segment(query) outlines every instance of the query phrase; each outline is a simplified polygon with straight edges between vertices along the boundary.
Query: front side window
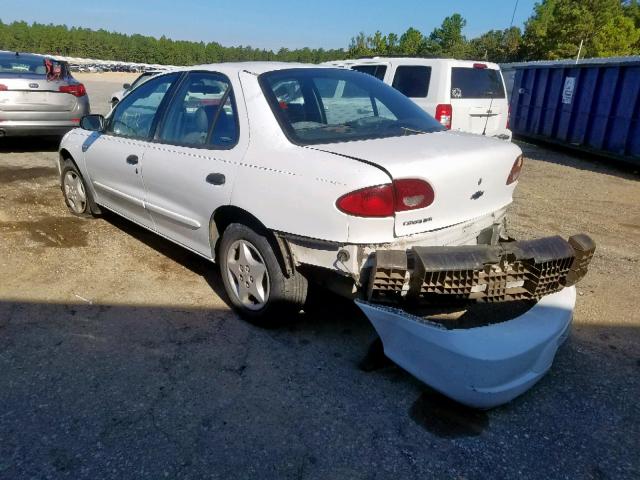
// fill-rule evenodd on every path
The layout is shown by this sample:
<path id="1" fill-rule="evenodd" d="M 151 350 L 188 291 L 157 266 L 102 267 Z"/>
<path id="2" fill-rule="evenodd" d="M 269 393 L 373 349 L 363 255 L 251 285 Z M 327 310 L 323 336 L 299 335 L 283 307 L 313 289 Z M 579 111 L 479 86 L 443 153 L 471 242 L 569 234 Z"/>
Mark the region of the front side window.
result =
<path id="1" fill-rule="evenodd" d="M 505 93 L 500 73 L 498 70 L 486 68 L 477 68 L 453 67 L 451 75 L 451 95 L 452 99 L 478 99 L 505 98 Z"/>
<path id="2" fill-rule="evenodd" d="M 174 73 L 152 79 L 141 85 L 120 101 L 109 118 L 106 131 L 115 135 L 130 138 L 145 139 L 149 137 L 156 114 L 168 90 L 179 75 Z"/>
<path id="3" fill-rule="evenodd" d="M 162 142 L 180 145 L 193 146 L 202 146 L 206 145 L 224 148 L 237 144 L 238 134 L 237 120 L 231 85 L 228 79 L 224 76 L 216 73 L 195 72 L 190 73 L 177 92 L 168 110 L 157 137 Z"/>
<path id="4" fill-rule="evenodd" d="M 259 82 L 276 118 L 291 141 L 303 145 L 349 141 L 353 140 L 383 138 L 395 136 L 426 133 L 443 130 L 442 126 L 417 105 L 394 89 L 371 76 L 345 69 L 306 68 L 273 71 L 260 75 Z"/>
<path id="5" fill-rule="evenodd" d="M 135 79 L 135 80 L 131 85 L 130 90 L 132 90 L 139 85 L 150 79 L 150 77 L 156 74 L 152 72 L 146 72 L 141 75 Z"/>
<path id="6" fill-rule="evenodd" d="M 415 98 L 424 98 L 428 95 L 431 72 L 431 67 L 425 66 L 398 66 L 395 73 L 392 86 L 408 97 Z"/>
<path id="7" fill-rule="evenodd" d="M 358 65 L 351 68 L 357 71 L 371 75 L 379 79 L 379 80 L 383 80 L 386 73 L 387 67 L 384 65 Z"/>

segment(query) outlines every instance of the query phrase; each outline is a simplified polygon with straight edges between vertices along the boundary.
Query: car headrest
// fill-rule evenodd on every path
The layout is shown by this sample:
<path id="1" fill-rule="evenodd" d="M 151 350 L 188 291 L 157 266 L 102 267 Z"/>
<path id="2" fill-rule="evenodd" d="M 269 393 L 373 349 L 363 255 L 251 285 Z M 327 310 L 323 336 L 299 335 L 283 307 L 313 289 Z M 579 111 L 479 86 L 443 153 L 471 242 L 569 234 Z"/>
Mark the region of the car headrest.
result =
<path id="1" fill-rule="evenodd" d="M 202 83 L 195 83 L 189 86 L 189 93 L 206 94 L 213 95 L 223 93 L 220 87 L 216 85 L 209 85 Z"/>
<path id="2" fill-rule="evenodd" d="M 206 112 L 205 107 L 199 107 L 195 113 L 195 118 L 196 128 L 201 131 L 208 131 L 209 125 L 209 117 Z"/>

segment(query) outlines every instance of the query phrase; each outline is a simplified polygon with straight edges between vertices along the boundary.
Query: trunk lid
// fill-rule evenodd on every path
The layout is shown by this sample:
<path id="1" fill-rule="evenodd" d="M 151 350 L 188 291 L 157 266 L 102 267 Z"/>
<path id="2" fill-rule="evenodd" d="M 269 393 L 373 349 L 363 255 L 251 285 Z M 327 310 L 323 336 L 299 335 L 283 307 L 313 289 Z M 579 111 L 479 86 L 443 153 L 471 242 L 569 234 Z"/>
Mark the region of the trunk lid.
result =
<path id="1" fill-rule="evenodd" d="M 516 159 L 521 153 L 520 149 L 512 143 L 460 132 L 438 132 L 380 139 L 319 145 L 313 148 L 373 164 L 386 171 L 392 179 L 413 178 L 428 181 L 435 191 L 434 203 L 425 208 L 395 213 L 395 236 L 404 236 L 443 228 L 470 220 L 496 211 L 511 203 L 513 190 L 516 184 L 506 185 L 507 178 Z"/>
<path id="2" fill-rule="evenodd" d="M 60 87 L 71 84 L 68 79 L 52 80 L 47 80 L 46 75 L 24 73 L 19 75 L 12 74 L 5 76 L 0 75 L 0 84 L 5 85 L 7 90 L 0 91 L 0 111 L 11 112 L 64 112 L 73 110 L 78 100 L 73 95 L 59 91 Z"/>

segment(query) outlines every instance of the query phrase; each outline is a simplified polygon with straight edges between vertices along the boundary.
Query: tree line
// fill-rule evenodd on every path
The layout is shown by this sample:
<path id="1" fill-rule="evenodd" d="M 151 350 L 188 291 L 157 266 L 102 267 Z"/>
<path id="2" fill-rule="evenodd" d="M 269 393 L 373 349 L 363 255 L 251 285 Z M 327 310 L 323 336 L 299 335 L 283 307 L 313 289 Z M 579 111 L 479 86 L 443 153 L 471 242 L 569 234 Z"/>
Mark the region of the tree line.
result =
<path id="1" fill-rule="evenodd" d="M 448 57 L 459 59 L 482 59 L 495 62 L 506 62 L 576 58 L 582 41 L 580 58 L 636 55 L 640 54 L 640 5 L 637 0 L 544 0 L 535 4 L 533 13 L 525 23 L 523 32 L 519 27 L 511 27 L 501 30 L 491 30 L 469 41 L 462 33 L 467 21 L 460 14 L 454 14 L 444 19 L 441 25 L 427 35 L 414 28 L 410 28 L 400 36 L 393 33 L 385 35 L 378 31 L 371 35 L 359 34 L 351 40 L 348 52 L 349 57 L 373 55 L 398 55 Z"/>
<path id="2" fill-rule="evenodd" d="M 468 40 L 463 33 L 467 21 L 458 13 L 444 19 L 441 25 L 427 35 L 412 27 L 400 35 L 394 33 L 382 34 L 379 30 L 371 35 L 360 33 L 351 39 L 350 45 L 345 49 L 312 48 L 269 50 L 243 46 L 224 46 L 217 42 L 198 42 L 173 40 L 163 36 L 158 38 L 136 34 L 130 35 L 100 30 L 18 21 L 5 24 L 0 19 L 0 49 L 129 62 L 176 65 L 186 65 L 229 61 L 274 60 L 313 63 L 377 55 L 433 56 L 463 59 L 482 59 L 495 62 L 507 62 L 544 59 L 575 58 L 582 41 L 581 57 L 640 55 L 640 0 L 543 0 L 536 5 L 523 30 L 514 26 L 501 30 L 492 30 Z"/>

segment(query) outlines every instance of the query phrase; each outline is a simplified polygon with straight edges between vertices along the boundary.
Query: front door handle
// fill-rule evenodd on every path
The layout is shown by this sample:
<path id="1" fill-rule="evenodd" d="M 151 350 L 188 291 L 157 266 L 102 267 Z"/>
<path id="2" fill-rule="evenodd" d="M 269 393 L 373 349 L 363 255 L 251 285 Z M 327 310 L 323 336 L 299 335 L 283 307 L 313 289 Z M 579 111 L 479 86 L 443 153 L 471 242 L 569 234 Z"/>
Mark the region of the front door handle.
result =
<path id="1" fill-rule="evenodd" d="M 126 159 L 127 164 L 133 165 L 137 165 L 139 160 L 137 155 L 129 155 Z"/>
<path id="2" fill-rule="evenodd" d="M 226 180 L 225 175 L 220 173 L 210 173 L 206 178 L 206 182 L 213 185 L 221 185 L 225 184 Z"/>

